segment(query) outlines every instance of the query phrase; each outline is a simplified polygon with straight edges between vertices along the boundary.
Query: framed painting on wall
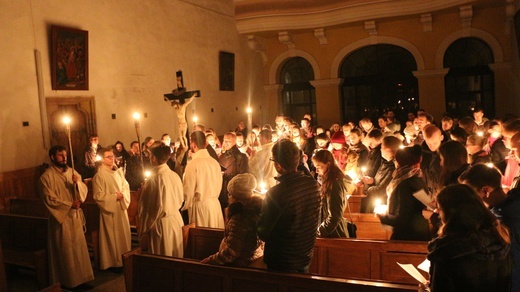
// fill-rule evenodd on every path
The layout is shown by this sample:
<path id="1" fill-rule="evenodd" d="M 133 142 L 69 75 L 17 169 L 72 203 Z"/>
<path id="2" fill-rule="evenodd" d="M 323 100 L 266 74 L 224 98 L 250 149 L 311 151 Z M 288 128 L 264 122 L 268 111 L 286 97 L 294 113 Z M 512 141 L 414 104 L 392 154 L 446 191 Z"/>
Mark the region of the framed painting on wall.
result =
<path id="1" fill-rule="evenodd" d="M 220 91 L 234 91 L 234 85 L 235 67 L 234 69 L 235 61 L 235 54 L 221 51 L 219 53 L 219 87 Z"/>
<path id="2" fill-rule="evenodd" d="M 88 65 L 88 31 L 58 26 L 52 26 L 51 31 L 51 77 L 53 90 L 89 90 Z"/>

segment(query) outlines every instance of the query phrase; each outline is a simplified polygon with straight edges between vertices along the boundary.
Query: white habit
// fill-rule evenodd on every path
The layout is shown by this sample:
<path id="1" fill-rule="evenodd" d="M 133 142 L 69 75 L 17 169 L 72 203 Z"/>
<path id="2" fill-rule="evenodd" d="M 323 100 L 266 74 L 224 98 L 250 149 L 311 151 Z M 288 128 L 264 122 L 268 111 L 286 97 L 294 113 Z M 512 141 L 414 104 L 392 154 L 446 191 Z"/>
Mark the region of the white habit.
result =
<path id="1" fill-rule="evenodd" d="M 122 169 L 113 170 L 102 164 L 93 179 L 93 197 L 97 203 L 100 209 L 99 243 L 100 263 L 100 269 L 104 270 L 111 267 L 123 267 L 122 254 L 131 250 L 131 233 L 127 210 L 130 203 L 130 194 L 129 185 L 125 178 Z M 123 199 L 117 200 L 116 191 L 123 193 Z"/>
<path id="2" fill-rule="evenodd" d="M 67 168 L 65 173 L 59 168 L 53 165 L 40 177 L 39 188 L 40 186 L 40 195 L 50 213 L 48 229 L 48 252 L 48 256 L 50 267 L 49 276 L 52 283 L 60 282 L 63 286 L 72 288 L 94 279 L 94 277 L 83 229 L 85 221 L 85 218 L 81 209 L 72 209 L 71 207 L 75 197 L 83 202 L 86 198 L 88 190 L 86 185 L 82 182 L 79 173 L 74 172 L 78 177 L 77 189 L 75 193 L 72 178 L 73 173 L 71 168 Z"/>
<path id="3" fill-rule="evenodd" d="M 279 175 L 274 165 L 274 162 L 270 160 L 272 154 L 272 150 L 274 143 L 270 142 L 262 145 L 262 149 L 255 154 L 249 161 L 249 169 L 250 173 L 254 175 L 257 180 L 258 184 L 262 183 L 262 182 L 266 184 L 266 188 L 268 189 L 276 185 L 277 181 L 276 182 L 275 177 Z"/>
<path id="4" fill-rule="evenodd" d="M 145 184 L 140 197 L 138 215 L 140 226 L 140 238 L 146 235 L 148 238 L 148 248 L 151 253 L 161 255 L 179 257 L 183 257 L 183 240 L 182 233 L 183 221 L 179 210 L 182 206 L 183 198 L 182 183 L 180 177 L 165 164 L 162 164 L 155 167 L 152 174 Z"/>
<path id="5" fill-rule="evenodd" d="M 182 210 L 188 210 L 189 219 L 190 223 L 195 223 L 196 227 L 224 228 L 224 221 L 221 206 L 218 199 L 222 186 L 223 179 L 220 165 L 215 159 L 211 157 L 206 149 L 201 149 L 193 154 L 191 161 L 187 164 L 184 175 L 184 194 L 185 204 Z"/>

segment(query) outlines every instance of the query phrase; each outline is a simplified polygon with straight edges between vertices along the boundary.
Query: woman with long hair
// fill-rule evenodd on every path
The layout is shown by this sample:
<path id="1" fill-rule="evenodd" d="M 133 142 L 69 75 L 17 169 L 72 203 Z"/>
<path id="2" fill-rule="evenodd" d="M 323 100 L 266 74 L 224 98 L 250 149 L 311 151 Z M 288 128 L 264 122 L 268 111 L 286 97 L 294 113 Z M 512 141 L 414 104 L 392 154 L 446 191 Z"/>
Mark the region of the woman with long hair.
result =
<path id="1" fill-rule="evenodd" d="M 510 242 L 508 231 L 484 204 L 479 196 L 473 188 L 467 185 L 456 184 L 444 188 L 437 196 L 438 209 L 442 220 L 442 225 L 438 232 L 439 236 L 428 244 L 429 253 L 427 257 L 431 263 L 430 270 L 430 291 L 510 291 L 511 261 L 509 256 Z"/>
<path id="2" fill-rule="evenodd" d="M 321 196 L 322 200 L 321 209 L 321 223 L 318 229 L 318 237 L 330 237 L 335 238 L 344 237 L 348 237 L 347 221 L 342 217 L 347 204 L 347 194 L 351 194 L 356 189 L 350 177 L 344 175 L 340 168 L 336 164 L 333 156 L 331 152 L 326 150 L 320 150 L 311 158 L 314 164 L 318 175 L 318 180 L 321 184 Z"/>

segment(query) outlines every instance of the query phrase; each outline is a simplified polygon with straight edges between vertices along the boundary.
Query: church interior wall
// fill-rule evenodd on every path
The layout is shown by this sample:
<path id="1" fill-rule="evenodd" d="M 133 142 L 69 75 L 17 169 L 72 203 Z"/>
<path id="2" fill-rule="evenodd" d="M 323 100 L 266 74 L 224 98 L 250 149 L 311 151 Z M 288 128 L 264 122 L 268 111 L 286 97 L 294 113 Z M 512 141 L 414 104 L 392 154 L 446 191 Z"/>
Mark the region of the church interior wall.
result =
<path id="1" fill-rule="evenodd" d="M 365 22 L 353 23 L 324 29 L 328 44 L 320 45 L 312 30 L 291 32 L 295 50 L 307 52 L 316 60 L 320 69 L 322 79 L 336 78 L 330 72 L 334 70 L 332 64 L 337 56 L 344 48 L 357 42 L 364 45 L 384 43 L 385 37 L 408 43 L 416 48 L 424 63 L 424 69 L 419 71 L 419 75 L 427 77 L 418 77 L 420 106 L 431 112 L 438 120 L 445 111 L 444 74 L 439 74 L 435 64 L 437 52 L 442 42 L 452 34 L 457 33 L 463 36 L 472 36 L 473 31 L 481 32 L 491 35 L 498 44 L 504 57 L 502 64 L 497 64 L 500 70 L 496 71 L 495 88 L 495 95 L 496 115 L 501 115 L 512 112 L 520 112 L 519 102 L 510 102 L 520 98 L 518 78 L 518 66 L 512 69 L 511 64 L 514 60 L 513 50 L 517 50 L 516 44 L 510 41 L 514 32 L 514 28 L 511 22 L 506 23 L 506 9 L 502 4 L 489 7 L 473 7 L 473 14 L 470 28 L 463 27 L 458 8 L 449 10 L 432 13 L 432 31 L 425 31 L 419 15 L 404 16 L 393 18 L 375 20 L 375 31 L 365 30 Z M 339 106 L 334 111 L 330 111 L 330 104 L 336 104 L 337 94 L 331 96 L 330 92 L 316 89 L 318 119 L 320 124 L 327 126 L 341 119 Z M 264 79 L 271 84 L 273 79 L 268 77 L 268 72 L 279 72 L 279 69 L 273 70 L 272 66 L 284 66 L 272 63 L 279 55 L 290 53 L 291 49 L 285 44 L 279 41 L 277 35 L 269 35 L 267 39 L 266 52 L 269 60 L 264 66 Z M 320 92 L 329 94 L 319 96 Z M 268 98 L 278 98 L 272 95 Z M 275 79 L 278 83 L 279 75 Z M 509 31 L 505 28 L 509 25 Z"/>
<path id="2" fill-rule="evenodd" d="M 128 149 L 131 141 L 136 139 L 132 116 L 133 111 L 149 116 L 141 120 L 141 137 L 151 136 L 159 140 L 161 133 L 170 133 L 175 140 L 177 131 L 177 120 L 174 109 L 163 98 L 163 94 L 171 92 L 175 87 L 175 71 L 183 70 L 185 86 L 190 90 L 201 89 L 202 97 L 194 101 L 187 109 L 188 125 L 192 126 L 191 118 L 194 113 L 202 124 L 214 128 L 219 135 L 235 127 L 239 120 L 247 120 L 246 108 L 250 105 L 256 110 L 260 111 L 264 95 L 261 58 L 248 48 L 246 38 L 237 32 L 234 19 L 234 4 L 232 0 L 219 1 L 186 0 L 166 1 L 162 0 L 140 1 L 136 0 L 86 1 L 73 0 L 69 1 L 0 0 L 0 36 L 2 36 L 0 77 L 3 85 L 0 89 L 1 108 L 0 145 L 0 172 L 36 166 L 48 160 L 46 147 L 43 142 L 34 49 L 41 53 L 43 94 L 46 98 L 59 97 L 94 96 L 100 145 L 105 146 L 121 139 Z M 89 32 L 89 90 L 52 90 L 51 83 L 50 50 L 50 25 L 58 25 L 85 30 Z M 219 91 L 219 51 L 235 53 L 235 91 Z M 30 126 L 21 126 L 26 120 Z M 112 114 L 116 114 L 116 119 L 112 119 Z M 253 116 L 262 114 L 253 112 Z"/>

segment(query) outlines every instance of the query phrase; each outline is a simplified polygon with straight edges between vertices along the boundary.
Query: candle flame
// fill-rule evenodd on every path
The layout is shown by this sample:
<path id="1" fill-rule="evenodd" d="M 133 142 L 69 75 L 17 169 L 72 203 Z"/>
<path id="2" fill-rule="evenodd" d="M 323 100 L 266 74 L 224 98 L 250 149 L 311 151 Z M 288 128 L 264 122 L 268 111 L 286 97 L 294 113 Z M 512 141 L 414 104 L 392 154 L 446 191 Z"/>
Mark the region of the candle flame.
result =
<path id="1" fill-rule="evenodd" d="M 140 118 L 140 114 L 138 112 L 134 112 L 133 114 L 133 118 L 136 120 L 139 120 Z"/>
<path id="2" fill-rule="evenodd" d="M 246 110 L 246 111 L 248 114 L 252 113 L 252 108 L 250 107 L 249 106 Z"/>
<path id="3" fill-rule="evenodd" d="M 494 166 L 494 164 L 490 162 L 491 163 L 487 163 L 486 166 L 490 168 L 493 168 Z"/>
<path id="4" fill-rule="evenodd" d="M 195 121 L 195 124 L 198 120 L 198 117 L 194 115 L 192 119 L 194 123 Z"/>
<path id="5" fill-rule="evenodd" d="M 63 123 L 67 124 L 66 125 L 70 124 L 71 120 L 70 117 L 66 116 L 63 118 Z"/>
<path id="6" fill-rule="evenodd" d="M 150 177 L 151 173 L 150 171 L 145 171 L 145 177 L 148 178 Z"/>
<path id="7" fill-rule="evenodd" d="M 96 155 L 95 161 L 96 160 L 97 161 L 101 161 L 102 159 L 103 158 L 99 155 Z"/>
<path id="8" fill-rule="evenodd" d="M 483 137 L 484 133 L 482 131 L 478 131 L 477 134 L 479 137 Z"/>

